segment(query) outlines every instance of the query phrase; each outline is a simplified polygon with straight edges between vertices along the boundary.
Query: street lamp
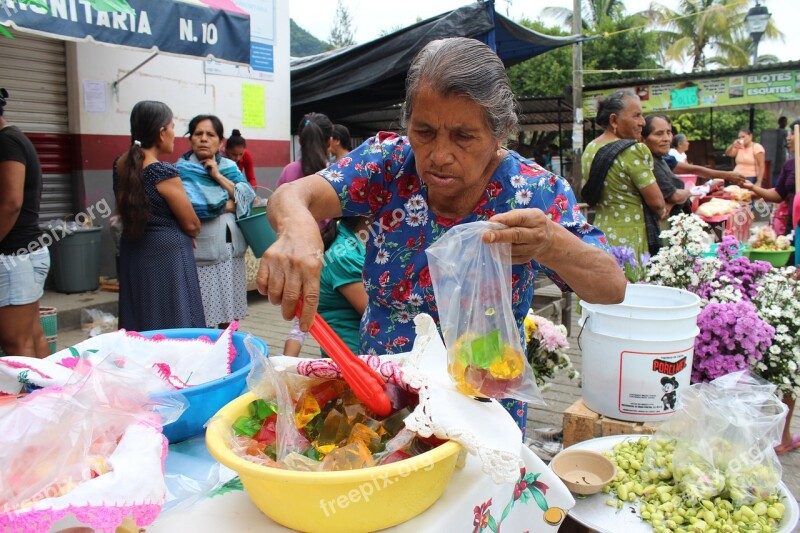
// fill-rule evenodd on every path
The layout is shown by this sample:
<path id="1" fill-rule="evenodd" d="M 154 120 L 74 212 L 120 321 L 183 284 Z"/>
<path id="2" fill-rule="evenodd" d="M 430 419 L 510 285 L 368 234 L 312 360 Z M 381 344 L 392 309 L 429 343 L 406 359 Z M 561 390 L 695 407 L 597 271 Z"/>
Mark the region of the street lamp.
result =
<path id="1" fill-rule="evenodd" d="M 757 55 L 758 44 L 767 27 L 768 22 L 771 16 L 766 6 L 759 5 L 759 0 L 756 0 L 756 5 L 749 10 L 745 18 L 745 26 L 753 41 L 754 46 L 753 51 L 753 66 L 757 61 Z"/>

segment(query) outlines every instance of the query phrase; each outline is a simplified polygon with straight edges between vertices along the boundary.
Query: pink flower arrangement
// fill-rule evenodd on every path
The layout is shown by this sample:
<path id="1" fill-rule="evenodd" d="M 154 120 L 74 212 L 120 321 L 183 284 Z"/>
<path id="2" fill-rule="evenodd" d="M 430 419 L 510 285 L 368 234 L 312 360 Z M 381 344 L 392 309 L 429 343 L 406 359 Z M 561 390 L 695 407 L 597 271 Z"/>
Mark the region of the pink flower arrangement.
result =
<path id="1" fill-rule="evenodd" d="M 738 302 L 710 303 L 700 312 L 697 322 L 701 333 L 696 337 L 691 379 L 691 383 L 707 382 L 732 372 L 748 369 L 763 358 L 770 346 L 776 330 L 758 317 L 755 307 L 750 302 L 742 300 Z"/>

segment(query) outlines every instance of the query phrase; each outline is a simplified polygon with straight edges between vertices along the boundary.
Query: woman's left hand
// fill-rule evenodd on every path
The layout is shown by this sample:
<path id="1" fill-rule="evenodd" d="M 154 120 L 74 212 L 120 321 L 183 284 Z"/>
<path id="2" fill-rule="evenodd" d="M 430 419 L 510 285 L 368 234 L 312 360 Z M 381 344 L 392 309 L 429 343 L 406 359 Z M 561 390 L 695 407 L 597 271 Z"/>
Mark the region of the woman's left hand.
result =
<path id="1" fill-rule="evenodd" d="M 553 222 L 541 209 L 529 208 L 527 209 L 515 209 L 505 213 L 498 214 L 490 218 L 490 222 L 502 223 L 508 227 L 504 229 L 487 231 L 483 236 L 483 241 L 487 243 L 512 243 L 512 264 L 523 264 L 535 259 L 548 250 L 552 243 L 554 236 Z"/>
<path id="2" fill-rule="evenodd" d="M 218 175 L 221 177 L 218 167 L 217 162 L 215 158 L 211 158 L 203 161 L 201 163 L 207 171 L 210 177 L 214 178 L 216 180 Z"/>

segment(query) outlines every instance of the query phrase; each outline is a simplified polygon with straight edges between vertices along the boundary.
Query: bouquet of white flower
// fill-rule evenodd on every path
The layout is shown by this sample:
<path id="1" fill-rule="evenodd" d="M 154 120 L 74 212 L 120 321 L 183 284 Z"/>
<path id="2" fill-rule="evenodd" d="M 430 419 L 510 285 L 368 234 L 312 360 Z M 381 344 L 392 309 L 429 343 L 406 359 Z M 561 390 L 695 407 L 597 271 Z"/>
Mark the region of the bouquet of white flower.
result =
<path id="1" fill-rule="evenodd" d="M 795 267 L 788 267 L 781 269 L 772 269 L 759 280 L 758 292 L 753 301 L 761 318 L 775 328 L 776 332 L 771 346 L 761 361 L 756 364 L 754 370 L 761 376 L 779 387 L 784 394 L 797 394 L 800 390 L 800 328 L 800 283 L 797 278 L 797 271 Z"/>

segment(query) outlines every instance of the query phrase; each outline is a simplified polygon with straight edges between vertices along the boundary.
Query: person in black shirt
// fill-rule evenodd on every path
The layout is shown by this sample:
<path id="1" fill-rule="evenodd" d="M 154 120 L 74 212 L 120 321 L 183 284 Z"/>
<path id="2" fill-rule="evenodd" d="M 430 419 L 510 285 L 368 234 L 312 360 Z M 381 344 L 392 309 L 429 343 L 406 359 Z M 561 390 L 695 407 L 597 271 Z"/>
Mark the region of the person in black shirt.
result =
<path id="1" fill-rule="evenodd" d="M 653 171 L 669 212 L 668 216 L 673 216 L 683 211 L 686 203 L 690 198 L 690 192 L 685 189 L 683 181 L 673 174 L 662 158 L 669 153 L 673 136 L 671 123 L 665 115 L 648 115 L 645 120 L 645 126 L 642 131 L 642 138 L 654 157 L 654 166 Z"/>
<path id="2" fill-rule="evenodd" d="M 49 350 L 39 318 L 39 300 L 43 293 L 44 282 L 50 267 L 49 251 L 42 243 L 42 233 L 39 227 L 39 213 L 42 188 L 42 178 L 39 160 L 33 144 L 18 128 L 9 124 L 3 115 L 8 93 L 5 89 L 0 89 L 0 192 L 0 287 L 0 346 L 6 355 L 45 357 L 49 355 Z"/>

